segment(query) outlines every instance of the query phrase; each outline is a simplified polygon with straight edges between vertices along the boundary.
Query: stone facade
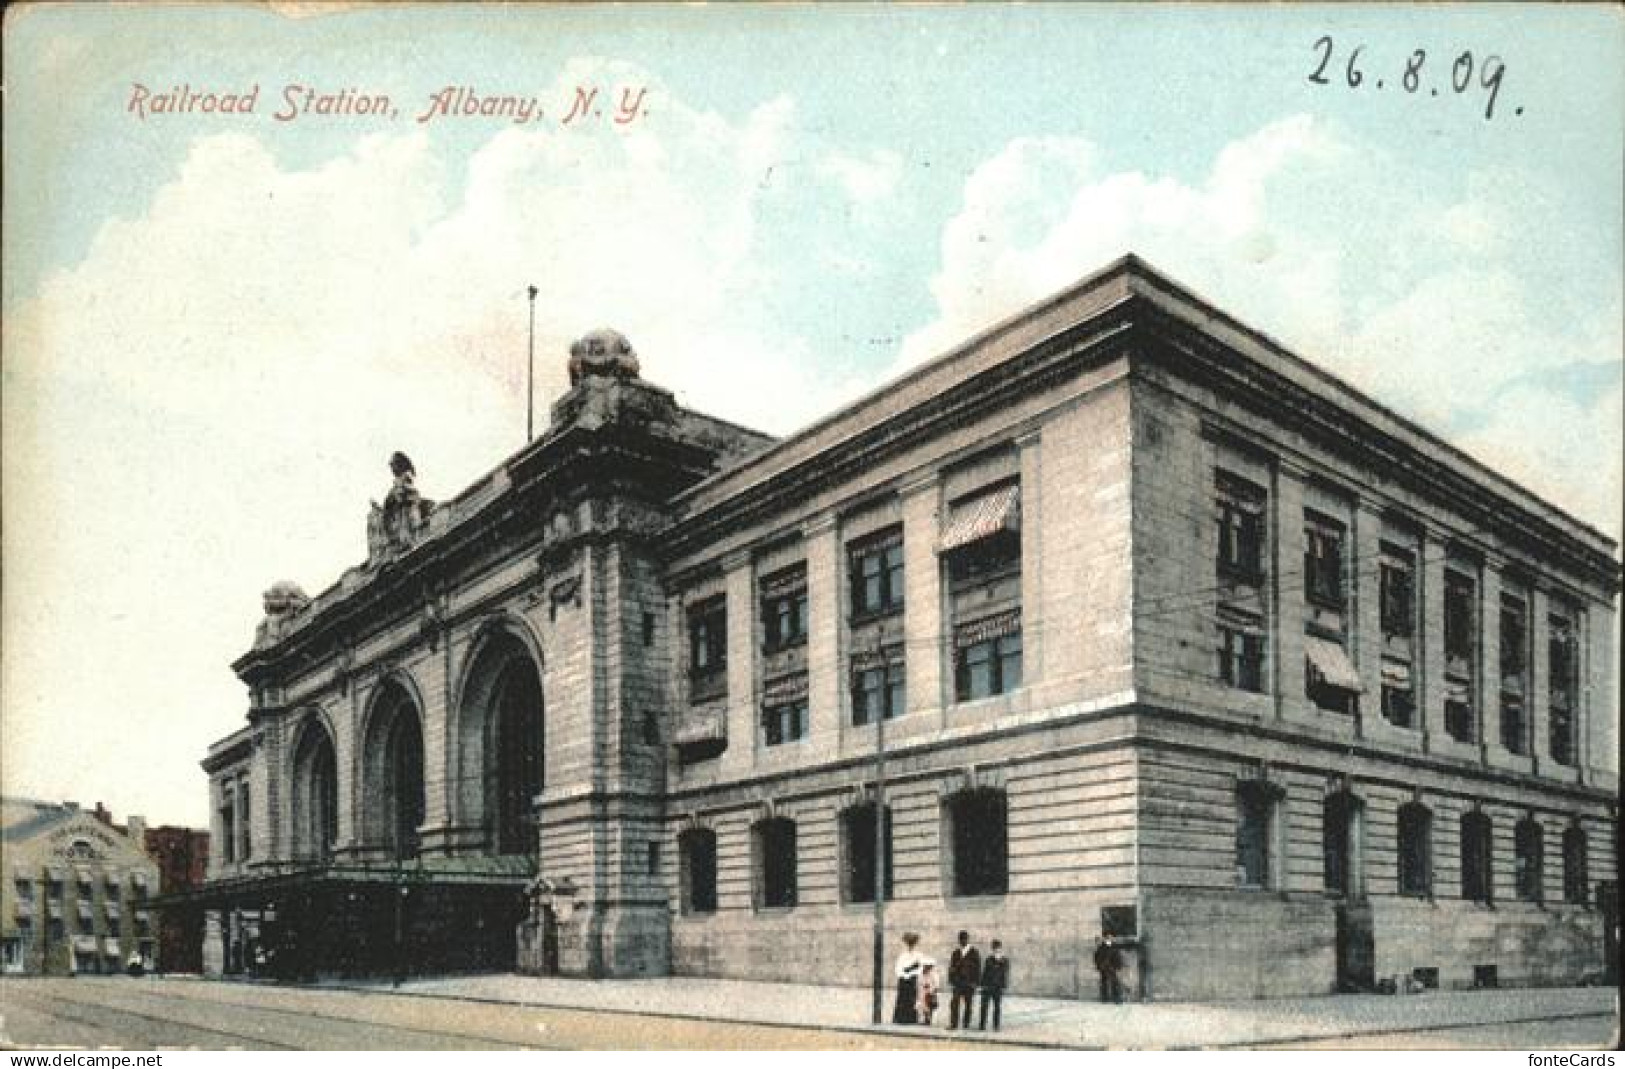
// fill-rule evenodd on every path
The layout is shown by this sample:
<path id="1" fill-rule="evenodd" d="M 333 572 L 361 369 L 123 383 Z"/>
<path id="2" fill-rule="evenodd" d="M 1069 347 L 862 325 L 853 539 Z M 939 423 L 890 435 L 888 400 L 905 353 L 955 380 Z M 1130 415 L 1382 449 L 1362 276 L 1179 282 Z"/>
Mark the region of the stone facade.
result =
<path id="1" fill-rule="evenodd" d="M 410 461 L 397 454 L 395 485 L 369 521 L 369 559 L 313 600 L 285 583 L 270 589 L 256 646 L 234 666 L 251 690 L 250 723 L 206 758 L 217 813 L 210 893 L 224 947 L 238 928 L 280 948 L 332 944 L 308 918 L 352 909 L 362 936 L 342 954 L 299 958 L 302 969 L 512 967 L 585 976 L 692 975 L 866 981 L 874 916 L 876 801 L 889 813 L 887 932 L 916 931 L 939 959 L 961 927 L 1011 948 L 1016 991 L 1077 997 L 1094 991 L 1093 948 L 1104 933 L 1122 945 L 1135 997 L 1266 996 L 1417 980 L 1447 984 L 1568 982 L 1602 970 L 1615 863 L 1613 612 L 1620 581 L 1613 542 L 1473 462 L 1128 258 L 781 443 L 677 407 L 613 331 L 583 338 L 548 432 L 460 496 L 437 505 L 417 497 Z"/>

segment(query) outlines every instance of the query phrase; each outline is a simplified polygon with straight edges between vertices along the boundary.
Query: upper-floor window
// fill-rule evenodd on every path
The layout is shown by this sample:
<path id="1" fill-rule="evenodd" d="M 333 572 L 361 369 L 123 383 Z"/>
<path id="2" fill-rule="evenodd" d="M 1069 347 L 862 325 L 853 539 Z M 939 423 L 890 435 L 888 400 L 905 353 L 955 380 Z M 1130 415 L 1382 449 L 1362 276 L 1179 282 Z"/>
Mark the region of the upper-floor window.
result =
<path id="1" fill-rule="evenodd" d="M 1379 566 L 1379 594 L 1381 625 L 1385 637 L 1398 638 L 1411 638 L 1414 633 L 1415 607 L 1414 558 L 1410 551 L 1384 544 Z"/>
<path id="2" fill-rule="evenodd" d="M 805 565 L 797 565 L 764 578 L 760 585 L 760 594 L 764 652 L 771 653 L 806 642 L 808 598 Z"/>
<path id="3" fill-rule="evenodd" d="M 882 717 L 889 720 L 903 714 L 906 709 L 905 668 L 901 647 L 891 647 L 879 653 L 854 658 L 851 685 L 852 719 L 853 726 L 863 726 L 877 721 Z"/>
<path id="4" fill-rule="evenodd" d="M 1020 686 L 1022 675 L 1022 641 L 1020 611 L 1015 610 L 956 627 L 955 632 L 955 688 L 957 701 L 968 701 L 1008 692 Z"/>
<path id="5" fill-rule="evenodd" d="M 1306 596 L 1311 603 L 1334 609 L 1343 609 L 1345 602 L 1344 577 L 1344 551 L 1345 533 L 1343 525 L 1325 516 L 1305 510 L 1305 555 L 1304 568 Z"/>
<path id="6" fill-rule="evenodd" d="M 1215 480 L 1216 516 L 1218 529 L 1217 570 L 1220 579 L 1234 579 L 1255 584 L 1261 582 L 1264 572 L 1264 557 L 1266 521 L 1266 493 L 1264 489 L 1249 481 L 1224 471 L 1217 471 Z"/>
<path id="7" fill-rule="evenodd" d="M 808 684 L 806 672 L 801 672 L 766 684 L 763 689 L 762 716 L 764 745 L 774 746 L 799 740 L 805 737 L 808 729 Z"/>
<path id="8" fill-rule="evenodd" d="M 220 807 L 219 814 L 222 831 L 222 861 L 227 864 L 232 864 L 236 862 L 237 858 L 236 848 L 238 833 L 236 821 L 236 812 L 234 807 L 229 801 Z"/>
<path id="9" fill-rule="evenodd" d="M 1219 669 L 1221 681 L 1232 687 L 1261 694 L 1264 689 L 1263 670 L 1265 643 L 1265 636 L 1261 623 L 1239 616 L 1233 618 L 1221 612 L 1219 622 Z"/>
<path id="10" fill-rule="evenodd" d="M 691 695 L 697 699 L 719 696 L 712 692 L 718 684 L 725 684 L 727 661 L 727 618 L 725 597 L 717 596 L 698 603 L 690 608 L 688 616 L 689 642 L 689 671 L 691 679 Z"/>
<path id="11" fill-rule="evenodd" d="M 252 858 L 253 850 L 252 827 L 250 801 L 250 789 L 246 784 L 241 788 L 240 797 L 241 810 L 240 829 L 241 836 L 240 853 L 241 860 L 247 861 Z"/>
<path id="12" fill-rule="evenodd" d="M 1502 746 L 1511 753 L 1522 754 L 1528 753 L 1527 685 L 1529 637 L 1527 600 L 1518 593 L 1502 593 L 1499 618 L 1500 734 Z"/>
<path id="13" fill-rule="evenodd" d="M 855 618 L 889 614 L 902 610 L 904 598 L 904 569 L 902 531 L 899 526 L 853 544 L 849 549 L 849 572 L 852 614 Z"/>
<path id="14" fill-rule="evenodd" d="M 1553 614 L 1548 620 L 1549 746 L 1551 758 L 1560 764 L 1571 765 L 1575 762 L 1574 738 L 1575 697 L 1577 673 L 1577 646 L 1574 626 L 1569 616 Z"/>
<path id="15" fill-rule="evenodd" d="M 1444 598 L 1445 696 L 1445 725 L 1447 733 L 1459 742 L 1473 742 L 1477 738 L 1475 709 L 1477 628 L 1478 617 L 1475 608 L 1477 584 L 1474 577 L 1452 568 L 1446 572 Z"/>

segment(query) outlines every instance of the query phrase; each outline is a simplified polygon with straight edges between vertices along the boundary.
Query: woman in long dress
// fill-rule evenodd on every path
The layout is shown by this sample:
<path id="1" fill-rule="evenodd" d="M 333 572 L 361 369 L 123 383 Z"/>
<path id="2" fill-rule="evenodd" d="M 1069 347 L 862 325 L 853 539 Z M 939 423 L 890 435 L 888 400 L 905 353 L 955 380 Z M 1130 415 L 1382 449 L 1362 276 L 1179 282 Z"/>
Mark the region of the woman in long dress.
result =
<path id="1" fill-rule="evenodd" d="M 893 1017 L 893 1024 L 918 1024 L 917 1008 L 918 982 L 925 959 L 916 949 L 920 937 L 916 933 L 908 932 L 902 937 L 906 948 L 898 957 L 896 967 L 897 991 Z"/>

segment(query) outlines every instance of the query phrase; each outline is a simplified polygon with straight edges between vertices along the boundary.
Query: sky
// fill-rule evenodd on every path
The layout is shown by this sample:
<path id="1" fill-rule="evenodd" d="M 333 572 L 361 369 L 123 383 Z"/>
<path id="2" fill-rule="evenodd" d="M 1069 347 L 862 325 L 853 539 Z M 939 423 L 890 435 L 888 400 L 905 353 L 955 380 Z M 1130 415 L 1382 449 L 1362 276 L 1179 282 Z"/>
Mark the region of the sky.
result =
<path id="1" fill-rule="evenodd" d="M 4 587 L 0 594 L 0 784 L 7 794 L 105 804 L 159 822 L 207 825 L 205 749 L 243 724 L 247 695 L 228 665 L 249 647 L 266 587 L 290 579 L 314 595 L 364 558 L 367 505 L 387 492 L 391 451 L 412 455 L 426 497 L 448 499 L 525 442 L 526 287 L 534 284 L 537 421 L 564 389 L 568 341 L 602 325 L 628 334 L 648 377 L 689 406 L 774 433 L 788 433 L 1128 251 L 1610 536 L 1621 533 L 1624 16 L 1616 6 L 689 6 L 63 5 L 10 6 L 5 21 L 3 356 L 0 360 Z"/>

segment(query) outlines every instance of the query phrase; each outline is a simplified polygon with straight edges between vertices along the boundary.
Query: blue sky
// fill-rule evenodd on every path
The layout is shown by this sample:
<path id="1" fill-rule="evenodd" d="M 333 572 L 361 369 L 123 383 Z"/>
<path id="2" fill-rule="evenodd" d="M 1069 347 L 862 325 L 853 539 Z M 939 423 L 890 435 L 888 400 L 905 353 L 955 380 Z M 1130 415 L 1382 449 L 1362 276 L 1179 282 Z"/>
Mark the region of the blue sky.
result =
<path id="1" fill-rule="evenodd" d="M 197 754 L 240 722 L 244 697 L 226 665 L 250 640 L 262 589 L 281 578 L 318 590 L 363 556 L 366 501 L 386 489 L 389 451 L 411 452 L 429 496 L 448 497 L 523 441 L 524 286 L 537 284 L 539 394 L 558 396 L 567 340 L 605 323 L 631 336 L 648 375 L 697 408 L 783 433 L 1131 249 L 1221 306 L 1616 537 L 1620 511 L 1622 159 L 1625 27 L 1617 7 L 1368 6 L 538 7 L 373 6 L 295 17 L 262 8 L 62 6 L 8 10 L 6 28 L 4 476 L 6 541 L 5 788 L 203 821 Z M 272 119 L 287 83 L 389 94 L 400 116 Z M 444 86 L 541 99 L 543 122 L 414 119 Z M 254 115 L 131 115 L 132 85 L 260 94 Z M 576 87 L 647 90 L 648 113 L 629 125 L 559 123 Z M 65 724 L 103 749 L 70 771 L 55 763 L 43 723 Z M 131 757 L 174 774 L 134 785 L 109 771 Z M 1505 65 L 1491 120 L 1482 79 L 1492 55 Z M 1463 51 L 1472 52 L 1471 87 L 1458 95 L 1449 80 Z M 1321 36 L 1332 38 L 1326 86 L 1311 83 Z M 164 727 L 134 738 L 107 730 L 111 717 Z M 1403 89 L 1406 57 L 1426 49 L 1415 94 Z M 1347 60 L 1358 45 L 1361 87 L 1347 86 Z"/>

